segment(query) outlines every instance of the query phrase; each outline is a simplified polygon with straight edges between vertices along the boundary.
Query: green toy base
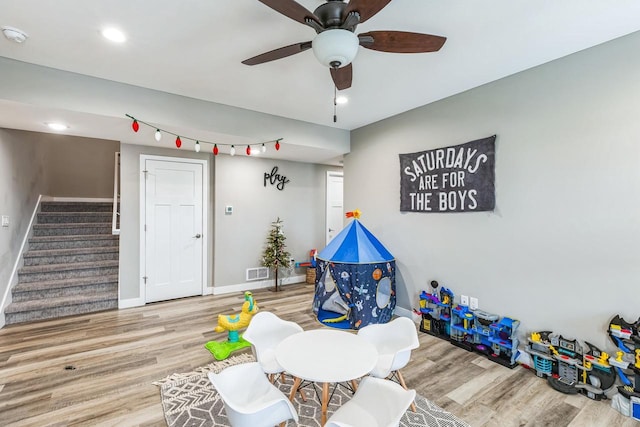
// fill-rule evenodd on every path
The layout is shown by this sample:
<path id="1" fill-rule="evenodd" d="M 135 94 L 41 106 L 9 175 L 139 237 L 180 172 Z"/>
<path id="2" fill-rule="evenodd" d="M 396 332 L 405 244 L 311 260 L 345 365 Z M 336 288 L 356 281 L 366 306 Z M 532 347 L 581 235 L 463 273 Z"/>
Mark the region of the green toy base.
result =
<path id="1" fill-rule="evenodd" d="M 240 337 L 237 342 L 231 342 L 227 341 L 223 342 L 213 341 L 207 342 L 204 347 L 207 348 L 216 360 L 223 360 L 229 357 L 232 352 L 251 346 L 249 342 Z"/>

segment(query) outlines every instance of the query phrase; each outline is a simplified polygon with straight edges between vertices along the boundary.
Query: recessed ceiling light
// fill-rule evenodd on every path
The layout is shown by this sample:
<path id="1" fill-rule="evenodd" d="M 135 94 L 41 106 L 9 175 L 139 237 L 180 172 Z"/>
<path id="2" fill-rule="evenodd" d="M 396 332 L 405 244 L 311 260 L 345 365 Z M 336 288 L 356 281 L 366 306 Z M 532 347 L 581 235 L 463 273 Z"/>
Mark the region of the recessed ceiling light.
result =
<path id="1" fill-rule="evenodd" d="M 17 43 L 23 43 L 29 36 L 23 31 L 13 27 L 3 26 L 2 31 L 6 38 L 10 40 Z"/>
<path id="2" fill-rule="evenodd" d="M 348 102 L 348 98 L 345 96 L 341 95 L 336 98 L 336 103 L 339 104 L 346 104 Z"/>
<path id="3" fill-rule="evenodd" d="M 50 122 L 45 124 L 52 130 L 58 131 L 62 131 L 68 129 L 68 126 L 64 124 L 55 122 Z"/>
<path id="4" fill-rule="evenodd" d="M 109 40 L 114 42 L 121 43 L 126 41 L 126 37 L 124 33 L 120 30 L 116 28 L 110 27 L 102 30 L 101 33 L 105 38 Z"/>

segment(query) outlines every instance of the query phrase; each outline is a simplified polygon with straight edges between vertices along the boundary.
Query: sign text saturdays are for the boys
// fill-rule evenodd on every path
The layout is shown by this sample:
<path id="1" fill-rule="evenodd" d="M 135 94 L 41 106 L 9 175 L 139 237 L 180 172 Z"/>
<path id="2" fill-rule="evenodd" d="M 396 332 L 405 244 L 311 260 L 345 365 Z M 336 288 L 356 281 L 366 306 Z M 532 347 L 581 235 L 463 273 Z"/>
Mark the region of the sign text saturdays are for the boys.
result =
<path id="1" fill-rule="evenodd" d="M 423 212 L 455 212 L 492 211 L 495 207 L 495 135 L 490 137 L 469 142 L 464 144 L 408 154 L 400 154 L 400 211 Z"/>

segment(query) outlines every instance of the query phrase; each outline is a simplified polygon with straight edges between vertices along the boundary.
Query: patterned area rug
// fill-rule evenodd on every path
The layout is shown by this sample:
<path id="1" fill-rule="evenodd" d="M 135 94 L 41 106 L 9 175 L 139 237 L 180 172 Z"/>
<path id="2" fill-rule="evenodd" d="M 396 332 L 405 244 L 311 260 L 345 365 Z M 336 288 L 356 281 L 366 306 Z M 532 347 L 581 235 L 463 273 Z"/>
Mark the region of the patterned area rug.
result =
<path id="1" fill-rule="evenodd" d="M 167 423 L 170 427 L 187 427 L 229 426 L 225 413 L 223 403 L 208 379 L 207 372 L 218 372 L 228 366 L 254 361 L 253 355 L 241 354 L 219 362 L 215 362 L 189 373 L 172 375 L 153 384 L 160 386 L 163 410 Z M 417 412 L 407 411 L 401 420 L 400 426 L 409 427 L 425 426 L 432 427 L 470 427 L 467 423 L 462 421 L 418 394 L 416 400 Z M 299 423 L 295 424 L 291 419 L 286 427 L 301 426 L 320 427 L 320 404 L 319 393 L 313 392 L 313 385 L 305 387 L 307 402 L 303 402 L 298 394 L 293 405 L 299 413 Z M 328 410 L 328 418 L 338 408 L 351 397 L 351 393 L 342 387 L 337 387 L 330 400 Z M 293 382 L 289 377 L 284 384 L 276 382 L 277 386 L 288 396 Z"/>

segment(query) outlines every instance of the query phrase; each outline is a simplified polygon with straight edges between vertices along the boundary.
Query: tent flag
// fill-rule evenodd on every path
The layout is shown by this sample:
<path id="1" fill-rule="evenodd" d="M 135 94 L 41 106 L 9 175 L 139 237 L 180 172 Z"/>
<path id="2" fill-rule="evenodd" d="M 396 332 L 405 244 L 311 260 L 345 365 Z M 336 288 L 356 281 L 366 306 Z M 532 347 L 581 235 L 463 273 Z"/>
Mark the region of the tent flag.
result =
<path id="1" fill-rule="evenodd" d="M 357 219 L 355 219 L 346 227 L 318 254 L 317 258 L 328 261 L 347 263 L 369 263 L 382 262 L 394 260 L 394 257 L 389 252 L 370 231 L 363 226 Z"/>

